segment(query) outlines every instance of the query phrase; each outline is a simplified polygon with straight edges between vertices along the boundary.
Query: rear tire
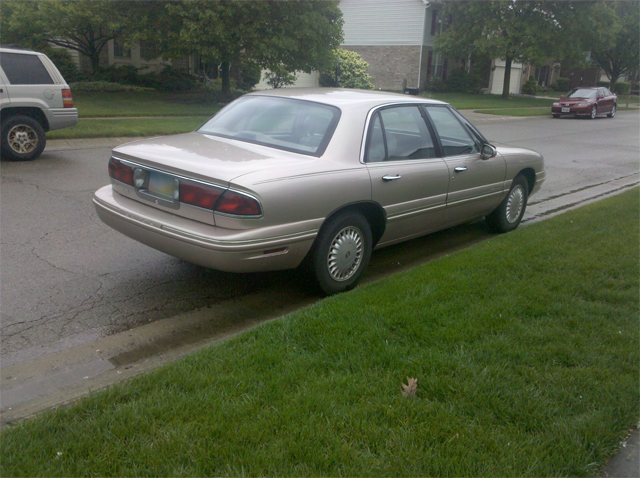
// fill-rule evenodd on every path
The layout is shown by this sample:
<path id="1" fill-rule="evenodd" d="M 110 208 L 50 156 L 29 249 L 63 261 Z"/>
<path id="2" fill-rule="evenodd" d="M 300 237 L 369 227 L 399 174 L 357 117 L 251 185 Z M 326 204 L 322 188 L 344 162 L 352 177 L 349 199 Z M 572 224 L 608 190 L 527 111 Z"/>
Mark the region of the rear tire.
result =
<path id="1" fill-rule="evenodd" d="M 28 116 L 21 115 L 17 115 L 9 118 L 2 123 L 1 132 L 2 130 L 1 146 L 3 157 L 13 161 L 27 161 L 35 159 L 41 154 L 45 147 L 46 143 L 46 137 L 45 132 L 41 124 L 36 120 Z"/>
<path id="2" fill-rule="evenodd" d="M 372 250 L 372 235 L 369 223 L 363 216 L 355 212 L 345 212 L 332 217 L 322 228 L 309 258 L 309 268 L 313 279 L 324 294 L 330 295 L 350 290 L 358 283 L 368 264 Z"/>
<path id="3" fill-rule="evenodd" d="M 561 115 L 559 114 L 552 114 L 553 118 L 560 118 Z"/>
<path id="4" fill-rule="evenodd" d="M 486 218 L 486 222 L 489 228 L 492 232 L 503 233 L 511 231 L 517 228 L 521 221 L 526 208 L 528 197 L 528 183 L 526 179 L 523 175 L 518 175 L 514 180 L 507 196 L 497 208 L 490 214 Z"/>

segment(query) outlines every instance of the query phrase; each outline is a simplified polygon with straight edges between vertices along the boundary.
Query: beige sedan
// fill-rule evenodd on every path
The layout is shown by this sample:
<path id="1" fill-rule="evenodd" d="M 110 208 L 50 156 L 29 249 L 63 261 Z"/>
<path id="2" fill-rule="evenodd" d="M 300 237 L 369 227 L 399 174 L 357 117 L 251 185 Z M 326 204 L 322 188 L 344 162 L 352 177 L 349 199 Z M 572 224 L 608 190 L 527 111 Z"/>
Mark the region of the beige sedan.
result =
<path id="1" fill-rule="evenodd" d="M 109 226 L 142 243 L 186 261 L 222 271 L 239 272 L 266 271 L 304 267 L 326 295 L 352 289 L 363 275 L 373 250 L 482 217 L 493 231 L 506 232 L 515 229 L 522 219 L 529 196 L 539 190 L 545 178 L 543 156 L 533 151 L 517 148 L 495 148 L 463 117 L 446 103 L 403 95 L 372 91 L 291 88 L 249 94 L 228 105 L 195 132 L 132 142 L 115 148 L 109 161 L 111 183 L 96 192 L 93 201 L 100 219 Z"/>

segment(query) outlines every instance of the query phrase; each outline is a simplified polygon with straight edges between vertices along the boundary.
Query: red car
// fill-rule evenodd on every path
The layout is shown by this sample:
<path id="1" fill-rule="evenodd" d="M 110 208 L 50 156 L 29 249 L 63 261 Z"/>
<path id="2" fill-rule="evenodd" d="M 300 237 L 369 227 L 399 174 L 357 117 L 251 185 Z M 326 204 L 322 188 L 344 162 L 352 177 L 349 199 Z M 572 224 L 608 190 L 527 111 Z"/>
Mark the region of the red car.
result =
<path id="1" fill-rule="evenodd" d="M 612 119 L 615 115 L 617 107 L 617 95 L 613 93 L 606 87 L 577 87 L 572 90 L 566 95 L 561 96 L 559 100 L 553 103 L 552 110 L 552 117 L 557 118 L 565 115 L 582 116 L 594 119 L 596 116 L 605 114 Z"/>

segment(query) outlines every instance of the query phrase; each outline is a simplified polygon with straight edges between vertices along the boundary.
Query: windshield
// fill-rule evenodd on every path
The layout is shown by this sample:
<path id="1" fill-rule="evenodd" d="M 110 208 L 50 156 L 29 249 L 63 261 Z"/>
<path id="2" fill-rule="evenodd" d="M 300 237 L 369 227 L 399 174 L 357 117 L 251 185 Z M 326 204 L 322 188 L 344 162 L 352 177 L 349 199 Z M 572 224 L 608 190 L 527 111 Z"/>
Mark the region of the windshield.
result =
<path id="1" fill-rule="evenodd" d="M 593 89 L 588 89 L 580 88 L 569 92 L 566 96 L 566 98 L 585 98 L 587 99 L 592 98 L 596 98 L 597 90 Z"/>
<path id="2" fill-rule="evenodd" d="M 295 99 L 263 96 L 256 95 L 242 98 L 230 104 L 196 131 L 201 133 L 214 135 L 315 156 L 322 155 L 334 131 L 340 116 L 340 110 L 334 107 Z"/>

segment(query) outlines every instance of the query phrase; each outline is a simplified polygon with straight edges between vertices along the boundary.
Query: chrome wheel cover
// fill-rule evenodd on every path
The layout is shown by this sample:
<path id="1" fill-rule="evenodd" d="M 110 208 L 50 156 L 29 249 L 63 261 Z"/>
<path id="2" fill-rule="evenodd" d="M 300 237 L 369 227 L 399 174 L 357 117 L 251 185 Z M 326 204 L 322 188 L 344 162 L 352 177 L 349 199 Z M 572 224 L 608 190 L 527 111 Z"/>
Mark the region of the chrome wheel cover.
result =
<path id="1" fill-rule="evenodd" d="M 591 114 L 592 115 L 590 115 L 592 119 L 595 119 L 597 115 L 597 110 L 595 105 L 592 109 Z"/>
<path id="2" fill-rule="evenodd" d="M 347 280 L 353 276 L 358 269 L 362 261 L 364 246 L 364 238 L 362 233 L 357 227 L 349 226 L 341 230 L 334 238 L 330 245 L 327 260 L 328 271 L 330 276 L 333 280 L 341 282 Z"/>
<path id="3" fill-rule="evenodd" d="M 616 113 L 617 106 L 614 104 L 612 108 L 611 113 L 610 112 L 611 117 L 614 117 Z"/>
<path id="4" fill-rule="evenodd" d="M 507 199 L 505 214 L 505 217 L 508 223 L 512 224 L 516 222 L 520 216 L 524 207 L 525 195 L 523 187 L 518 183 L 511 191 Z"/>
<path id="5" fill-rule="evenodd" d="M 34 129 L 27 125 L 19 124 L 10 129 L 7 134 L 7 141 L 9 146 L 15 153 L 22 154 L 27 154 L 33 152 L 37 147 L 39 138 L 37 133 Z"/>

